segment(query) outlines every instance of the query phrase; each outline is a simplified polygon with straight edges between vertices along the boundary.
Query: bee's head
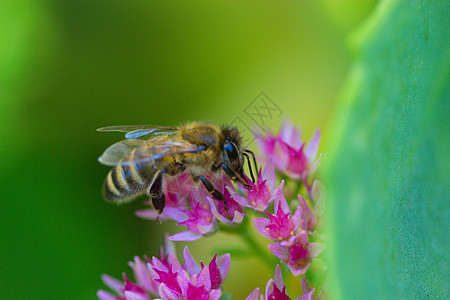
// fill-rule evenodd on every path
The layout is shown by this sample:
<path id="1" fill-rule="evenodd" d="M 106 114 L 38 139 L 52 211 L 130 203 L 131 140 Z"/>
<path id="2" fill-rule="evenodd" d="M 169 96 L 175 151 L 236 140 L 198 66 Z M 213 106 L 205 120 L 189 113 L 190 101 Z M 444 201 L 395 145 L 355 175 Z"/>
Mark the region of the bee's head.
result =
<path id="1" fill-rule="evenodd" d="M 241 177 L 242 183 L 246 183 L 243 171 L 243 164 L 244 160 L 242 152 L 242 139 L 240 134 L 236 127 L 222 127 L 222 138 L 223 136 L 222 148 L 224 163 L 230 167 Z"/>

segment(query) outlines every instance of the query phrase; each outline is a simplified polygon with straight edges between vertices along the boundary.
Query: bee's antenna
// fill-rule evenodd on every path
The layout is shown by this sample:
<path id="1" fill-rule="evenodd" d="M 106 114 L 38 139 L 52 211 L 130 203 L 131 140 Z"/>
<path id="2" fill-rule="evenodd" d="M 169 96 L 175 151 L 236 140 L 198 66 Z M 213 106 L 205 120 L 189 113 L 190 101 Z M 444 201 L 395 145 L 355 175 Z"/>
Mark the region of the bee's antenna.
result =
<path id="1" fill-rule="evenodd" d="M 255 155 L 251 150 L 245 149 L 243 151 L 251 154 L 253 159 L 253 161 L 255 168 L 256 172 L 258 172 L 258 169 L 256 161 Z"/>
<path id="2" fill-rule="evenodd" d="M 255 180 L 253 172 L 251 165 L 250 159 L 247 153 L 243 153 L 243 154 L 245 157 L 247 161 L 249 170 L 252 180 L 253 183 L 255 183 Z"/>

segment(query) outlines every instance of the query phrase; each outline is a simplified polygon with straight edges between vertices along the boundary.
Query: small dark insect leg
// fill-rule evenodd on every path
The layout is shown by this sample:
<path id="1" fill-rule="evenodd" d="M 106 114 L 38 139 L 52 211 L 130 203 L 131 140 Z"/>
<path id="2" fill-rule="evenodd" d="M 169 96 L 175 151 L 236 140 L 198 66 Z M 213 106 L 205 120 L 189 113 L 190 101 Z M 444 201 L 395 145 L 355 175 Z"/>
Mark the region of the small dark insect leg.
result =
<path id="1" fill-rule="evenodd" d="M 216 189 L 215 188 L 213 184 L 205 177 L 201 175 L 196 178 L 200 179 L 207 190 L 212 196 L 218 200 L 223 201 L 225 201 L 225 198 L 221 192 Z"/>
<path id="2" fill-rule="evenodd" d="M 165 198 L 164 194 L 162 190 L 163 182 L 163 172 L 159 172 L 156 176 L 156 177 L 148 193 L 149 196 L 151 197 L 154 208 L 158 210 L 160 214 L 161 214 L 165 206 Z"/>
<path id="3" fill-rule="evenodd" d="M 250 161 L 249 157 L 247 153 L 243 153 L 243 154 L 246 159 L 248 166 L 249 170 L 252 180 L 253 183 L 255 183 L 255 180 L 253 172 Z"/>
<path id="4" fill-rule="evenodd" d="M 234 181 L 237 181 L 243 185 L 248 188 L 252 188 L 251 187 L 247 182 L 247 180 L 234 170 L 226 164 L 224 163 L 223 163 L 219 166 L 222 167 L 229 178 Z"/>

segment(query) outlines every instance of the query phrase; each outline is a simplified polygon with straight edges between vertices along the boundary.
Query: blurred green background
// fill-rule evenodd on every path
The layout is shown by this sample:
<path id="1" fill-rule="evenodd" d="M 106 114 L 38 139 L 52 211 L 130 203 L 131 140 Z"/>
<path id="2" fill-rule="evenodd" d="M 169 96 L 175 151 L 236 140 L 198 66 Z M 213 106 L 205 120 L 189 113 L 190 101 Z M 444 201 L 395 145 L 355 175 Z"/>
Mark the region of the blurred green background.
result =
<path id="1" fill-rule="evenodd" d="M 1 259 L 0 295 L 5 299 L 94 299 L 97 289 L 105 288 L 99 277 L 104 272 L 120 278 L 122 272 L 131 273 L 127 263 L 136 255 L 157 255 L 163 230 L 174 233 L 182 229 L 168 228 L 134 217 L 134 210 L 144 207 L 140 201 L 121 207 L 111 206 L 101 198 L 100 188 L 109 169 L 97 163 L 97 158 L 107 146 L 122 138 L 121 134 L 99 134 L 94 129 L 109 125 L 140 124 L 176 125 L 189 120 L 208 120 L 226 124 L 239 116 L 248 126 L 254 126 L 243 110 L 263 91 L 283 111 L 283 115 L 272 119 L 269 125 L 276 129 L 285 116 L 303 127 L 304 138 L 309 138 L 316 127 L 323 128 L 326 142 L 327 124 L 352 58 L 346 47 L 346 37 L 374 8 L 376 1 L 327 1 L 243 2 L 194 1 L 4 1 L 0 2 L 0 162 L 2 171 L 0 175 Z M 256 287 L 264 288 L 273 271 L 262 266 L 258 260 L 235 258 L 224 288 L 238 299 L 244 298 Z M 211 249 L 227 244 L 239 245 L 240 241 L 222 234 L 188 244 L 197 259 L 211 260 Z M 179 250 L 185 245 L 178 242 Z"/>

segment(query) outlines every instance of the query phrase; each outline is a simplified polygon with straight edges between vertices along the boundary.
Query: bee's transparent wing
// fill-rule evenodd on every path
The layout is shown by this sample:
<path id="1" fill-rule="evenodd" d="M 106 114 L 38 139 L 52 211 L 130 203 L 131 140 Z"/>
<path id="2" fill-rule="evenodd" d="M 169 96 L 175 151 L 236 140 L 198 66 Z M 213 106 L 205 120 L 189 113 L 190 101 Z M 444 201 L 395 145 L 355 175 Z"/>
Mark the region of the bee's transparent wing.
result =
<path id="1" fill-rule="evenodd" d="M 124 165 L 128 165 L 132 163 L 142 163 L 160 159 L 166 156 L 168 156 L 185 153 L 196 153 L 205 149 L 189 143 L 169 141 L 149 141 L 134 139 L 128 139 L 116 143 L 109 147 L 99 158 L 99 162 L 107 166 Z"/>
<path id="2" fill-rule="evenodd" d="M 151 125 L 133 125 L 129 126 L 115 126 L 103 127 L 96 130 L 102 132 L 124 132 L 126 133 L 125 137 L 128 139 L 136 139 L 145 136 L 150 135 L 149 137 L 150 139 L 156 136 L 167 135 L 172 135 L 177 131 L 176 127 L 159 126 Z"/>
<path id="3" fill-rule="evenodd" d="M 142 162 L 161 159 L 166 156 L 170 156 L 178 154 L 187 153 L 197 153 L 202 151 L 205 147 L 199 147 L 195 145 L 188 143 L 169 141 L 148 141 L 148 148 L 136 150 L 135 155 L 135 162 Z"/>
<path id="4" fill-rule="evenodd" d="M 107 166 L 114 166 L 120 164 L 123 159 L 132 154 L 133 151 L 140 148 L 144 148 L 147 146 L 147 142 L 142 140 L 132 139 L 127 140 L 123 140 L 116 143 L 107 148 L 104 152 L 98 159 L 99 162 Z"/>
<path id="5" fill-rule="evenodd" d="M 140 129 L 133 131 L 129 132 L 124 136 L 128 139 L 135 139 L 143 137 L 145 137 L 149 139 L 152 139 L 156 137 L 165 136 L 170 136 L 175 134 L 176 133 L 176 129 L 172 130 L 170 130 L 166 128 L 156 128 L 152 129 Z"/>

